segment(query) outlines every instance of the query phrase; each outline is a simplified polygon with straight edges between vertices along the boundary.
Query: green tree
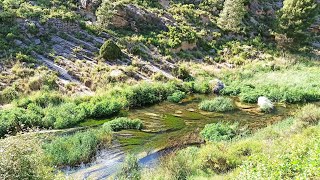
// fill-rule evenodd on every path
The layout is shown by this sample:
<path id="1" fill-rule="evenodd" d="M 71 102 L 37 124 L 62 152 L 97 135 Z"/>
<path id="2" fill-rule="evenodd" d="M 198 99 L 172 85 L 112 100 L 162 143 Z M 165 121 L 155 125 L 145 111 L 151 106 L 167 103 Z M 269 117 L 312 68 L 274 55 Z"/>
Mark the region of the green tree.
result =
<path id="1" fill-rule="evenodd" d="M 278 11 L 278 25 L 277 23 L 278 29 L 278 33 L 283 34 L 285 34 L 288 38 L 299 39 L 305 36 L 302 35 L 305 35 L 307 30 L 315 20 L 315 17 L 319 14 L 319 10 L 317 6 L 318 6 L 316 0 L 284 0 L 284 5 L 282 9 Z"/>
<path id="2" fill-rule="evenodd" d="M 222 12 L 221 12 L 217 21 L 217 25 L 222 29 L 224 30 L 236 32 L 240 32 L 244 27 L 244 25 L 242 21 L 247 11 L 245 7 L 245 0 L 227 0 L 224 2 L 224 6 Z"/>

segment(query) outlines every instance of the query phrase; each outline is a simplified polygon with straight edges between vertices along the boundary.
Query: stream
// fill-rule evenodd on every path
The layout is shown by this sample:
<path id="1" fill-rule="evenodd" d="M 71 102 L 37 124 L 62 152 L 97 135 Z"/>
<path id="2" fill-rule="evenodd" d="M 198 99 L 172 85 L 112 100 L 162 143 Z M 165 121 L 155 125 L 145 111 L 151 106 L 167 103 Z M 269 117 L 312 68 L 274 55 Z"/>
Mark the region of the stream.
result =
<path id="1" fill-rule="evenodd" d="M 234 111 L 225 113 L 207 112 L 198 109 L 198 105 L 202 100 L 207 99 L 214 98 L 214 95 L 195 95 L 187 98 L 181 103 L 177 104 L 165 102 L 139 109 L 134 109 L 120 113 L 119 117 L 124 116 L 134 119 L 138 118 L 143 121 L 144 127 L 143 131 L 131 130 L 124 130 L 116 133 L 111 147 L 107 149 L 99 150 L 96 156 L 92 162 L 87 164 L 83 164 L 75 168 L 66 168 L 62 171 L 72 179 L 105 179 L 115 174 L 120 169 L 124 159 L 127 154 L 136 154 L 139 160 L 140 166 L 146 168 L 153 168 L 157 166 L 160 157 L 176 149 L 193 145 L 199 145 L 204 141 L 199 137 L 199 133 L 206 124 L 220 122 L 238 123 L 240 128 L 245 128 L 249 130 L 256 130 L 277 122 L 291 115 L 300 106 L 296 104 L 292 105 L 280 104 L 276 104 L 276 108 L 275 112 L 268 114 L 261 113 L 255 104 L 249 104 L 241 103 L 237 98 L 233 98 L 238 109 Z M 81 126 L 97 126 L 113 119 L 89 120 L 81 124 Z"/>

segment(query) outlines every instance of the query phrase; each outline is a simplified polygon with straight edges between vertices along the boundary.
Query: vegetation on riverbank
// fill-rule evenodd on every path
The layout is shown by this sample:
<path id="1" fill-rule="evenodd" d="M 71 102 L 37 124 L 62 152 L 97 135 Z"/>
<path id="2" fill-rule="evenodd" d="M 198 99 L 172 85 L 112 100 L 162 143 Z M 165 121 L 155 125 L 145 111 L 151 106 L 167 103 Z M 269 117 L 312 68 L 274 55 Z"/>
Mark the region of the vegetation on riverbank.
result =
<path id="1" fill-rule="evenodd" d="M 142 122 L 137 119 L 133 120 L 126 118 L 117 118 L 104 124 L 100 127 L 96 129 L 87 130 L 82 132 L 76 132 L 75 134 L 58 137 L 47 143 L 44 146 L 45 153 L 48 157 L 49 161 L 55 166 L 74 166 L 82 163 L 86 163 L 90 161 L 94 156 L 100 148 L 105 148 L 111 145 L 112 137 L 112 131 L 118 131 L 128 129 L 134 129 L 141 130 L 142 126 Z"/>
<path id="2" fill-rule="evenodd" d="M 298 177 L 303 178 L 318 178 L 320 175 L 318 170 L 319 166 L 318 158 L 320 130 L 319 121 L 320 116 L 318 114 L 320 108 L 313 105 L 307 105 L 299 110 L 295 116 L 260 130 L 250 135 L 234 140 L 227 139 L 220 141 L 224 134 L 216 135 L 212 142 L 206 144 L 200 147 L 191 147 L 175 152 L 167 157 L 165 157 L 159 167 L 154 170 L 145 170 L 142 175 L 142 179 L 195 179 L 200 178 L 209 179 L 213 178 L 236 179 L 240 178 L 243 179 L 279 179 L 294 178 Z M 313 111 L 307 112 L 303 110 L 311 106 L 315 107 Z M 304 117 L 309 117 L 307 121 Z M 216 134 L 216 132 L 211 133 Z"/>
<path id="3" fill-rule="evenodd" d="M 117 137 L 125 152 L 129 149 L 140 145 L 137 151 L 154 151 L 155 147 L 178 146 L 201 142 L 206 143 L 199 147 L 190 147 L 174 152 L 163 159 L 160 165 L 153 170 L 141 170 L 134 155 L 128 157 L 121 171 L 115 176 L 119 179 L 277 179 L 319 179 L 320 109 L 316 103 L 306 105 L 292 117 L 278 122 L 290 109 L 288 103 L 304 104 L 320 101 L 320 57 L 319 0 L 289 0 L 277 1 L 255 0 L 109 0 L 0 0 L 0 179 L 8 180 L 19 179 L 65 179 L 59 168 L 90 162 L 99 150 L 110 145 L 115 131 L 123 137 Z M 172 102 L 164 108 L 180 107 L 173 112 L 162 109 L 156 113 L 148 112 L 139 120 L 129 114 L 135 109 L 157 104 L 164 101 Z M 197 93 L 202 94 L 215 93 L 215 98 L 202 100 L 199 104 L 190 106 L 189 96 Z M 255 104 L 261 95 L 269 103 L 259 104 L 260 112 Z M 265 127 L 251 132 L 242 127 L 247 125 L 249 130 L 253 121 L 255 127 Z"/>
<path id="4" fill-rule="evenodd" d="M 227 85 L 222 93 L 226 95 L 238 95 L 242 101 L 252 103 L 257 102 L 259 96 L 267 96 L 271 101 L 292 103 L 316 101 L 320 99 L 320 92 L 318 91 L 320 84 L 317 80 L 319 77 L 320 71 L 318 67 L 319 63 L 315 61 L 311 61 L 300 59 L 299 57 L 296 59 L 292 59 L 292 62 L 289 62 L 289 58 L 285 58 L 288 62 L 283 63 L 271 63 L 270 64 L 258 63 L 251 64 L 229 73 L 224 77 Z"/>
<path id="5" fill-rule="evenodd" d="M 17 106 L 8 109 L 0 110 L 0 136 L 3 136 L 8 133 L 21 131 L 30 128 L 36 127 L 61 129 L 73 127 L 90 118 L 96 118 L 109 117 L 118 113 L 122 109 L 133 108 L 158 103 L 165 100 L 178 96 L 179 100 L 183 94 L 188 93 L 198 92 L 198 86 L 207 88 L 210 86 L 205 82 L 200 83 L 188 82 L 184 83 L 170 82 L 165 84 L 159 83 L 142 83 L 134 86 L 114 87 L 108 91 L 92 97 L 72 99 L 54 93 L 50 94 L 47 92 L 39 93 L 17 101 Z"/>

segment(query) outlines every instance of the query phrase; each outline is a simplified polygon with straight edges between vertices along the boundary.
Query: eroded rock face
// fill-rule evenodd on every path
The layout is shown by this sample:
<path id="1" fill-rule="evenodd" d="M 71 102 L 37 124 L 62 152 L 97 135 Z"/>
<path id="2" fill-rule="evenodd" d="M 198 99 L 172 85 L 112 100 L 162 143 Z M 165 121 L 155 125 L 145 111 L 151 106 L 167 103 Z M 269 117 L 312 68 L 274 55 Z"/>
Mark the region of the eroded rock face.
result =
<path id="1" fill-rule="evenodd" d="M 128 5 L 118 5 L 116 8 L 116 12 L 112 18 L 111 21 L 111 26 L 115 27 L 116 28 L 127 28 L 136 31 L 142 31 L 148 29 L 154 29 L 167 30 L 167 28 L 165 24 L 162 19 L 155 14 L 144 9 L 131 4 L 126 4 Z"/>
<path id="2" fill-rule="evenodd" d="M 101 2 L 101 0 L 80 0 L 80 2 L 81 8 L 82 8 L 89 11 L 93 10 L 97 8 Z"/>

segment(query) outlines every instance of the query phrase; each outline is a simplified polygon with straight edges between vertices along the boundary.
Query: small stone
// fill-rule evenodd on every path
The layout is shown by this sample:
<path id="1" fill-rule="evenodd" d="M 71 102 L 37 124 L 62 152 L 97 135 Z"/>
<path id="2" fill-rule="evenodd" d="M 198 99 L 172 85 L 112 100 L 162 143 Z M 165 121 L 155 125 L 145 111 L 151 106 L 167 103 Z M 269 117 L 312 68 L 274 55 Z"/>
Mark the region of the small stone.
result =
<path id="1" fill-rule="evenodd" d="M 145 115 L 156 117 L 160 116 L 159 115 L 154 113 L 145 113 Z"/>
<path id="2" fill-rule="evenodd" d="M 14 40 L 15 45 L 19 46 L 23 44 L 23 42 L 19 40 Z"/>
<path id="3" fill-rule="evenodd" d="M 174 114 L 182 114 L 182 111 L 178 110 L 174 112 L 176 113 Z"/>
<path id="4" fill-rule="evenodd" d="M 35 39 L 34 43 L 37 45 L 41 44 L 41 40 L 39 39 Z"/>
<path id="5" fill-rule="evenodd" d="M 178 117 L 182 117 L 182 115 L 180 114 L 173 114 L 173 116 Z"/>
<path id="6" fill-rule="evenodd" d="M 195 112 L 195 109 L 191 108 L 188 108 L 187 111 L 191 112 Z"/>

